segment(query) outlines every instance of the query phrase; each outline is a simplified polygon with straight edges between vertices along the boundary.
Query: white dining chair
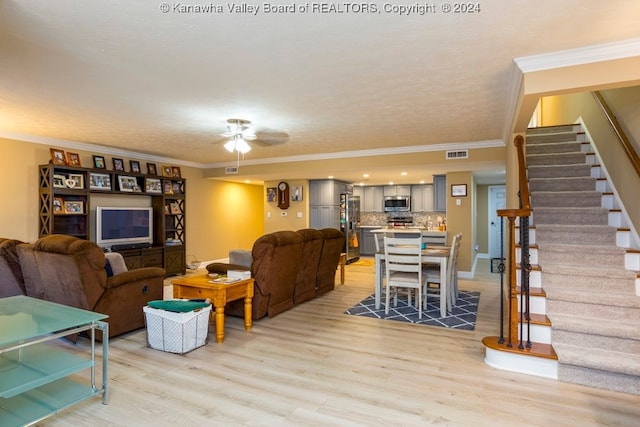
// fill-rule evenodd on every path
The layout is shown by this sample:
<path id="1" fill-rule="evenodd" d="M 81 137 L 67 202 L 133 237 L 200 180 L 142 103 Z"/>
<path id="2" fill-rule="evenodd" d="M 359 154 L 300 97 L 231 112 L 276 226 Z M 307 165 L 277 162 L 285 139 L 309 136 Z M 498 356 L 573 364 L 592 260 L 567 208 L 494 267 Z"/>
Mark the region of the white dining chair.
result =
<path id="1" fill-rule="evenodd" d="M 458 258 L 462 234 L 458 233 L 453 237 L 451 245 L 449 249 L 449 256 L 447 262 L 446 283 L 441 283 L 440 269 L 439 265 L 430 264 L 423 267 L 423 273 L 425 282 L 423 292 L 425 305 L 429 296 L 436 296 L 439 298 L 446 298 L 446 305 L 448 312 L 454 306 L 458 296 L 457 273 Z"/>
<path id="2" fill-rule="evenodd" d="M 422 292 L 424 283 L 422 273 L 421 238 L 394 238 L 385 236 L 384 241 L 386 281 L 385 310 L 385 314 L 389 314 L 390 300 L 392 292 L 394 299 L 394 306 L 397 306 L 397 293 L 399 288 L 407 289 L 409 296 L 414 288 L 418 294 L 416 300 L 418 310 L 419 318 L 422 318 L 422 311 L 423 303 Z"/>

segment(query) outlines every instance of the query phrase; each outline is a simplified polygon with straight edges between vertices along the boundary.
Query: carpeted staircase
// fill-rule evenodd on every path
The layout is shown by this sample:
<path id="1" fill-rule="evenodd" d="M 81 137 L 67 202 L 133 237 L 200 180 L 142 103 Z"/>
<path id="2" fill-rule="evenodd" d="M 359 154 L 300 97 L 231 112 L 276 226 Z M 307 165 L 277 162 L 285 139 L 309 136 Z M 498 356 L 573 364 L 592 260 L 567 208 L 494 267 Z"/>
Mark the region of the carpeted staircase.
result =
<path id="1" fill-rule="evenodd" d="M 546 310 L 552 325 L 552 344 L 558 356 L 558 378 L 562 381 L 582 384 L 640 395 L 640 298 L 634 293 L 637 273 L 625 269 L 625 249 L 616 246 L 617 227 L 609 226 L 609 209 L 602 207 L 603 192 L 598 191 L 598 178 L 592 177 L 592 166 L 587 159 L 588 144 L 580 143 L 581 135 L 575 124 L 564 127 L 548 127 L 529 130 L 526 140 L 528 174 L 533 212 L 532 222 L 538 253 L 538 263 L 542 271 L 542 286 L 547 295 Z"/>

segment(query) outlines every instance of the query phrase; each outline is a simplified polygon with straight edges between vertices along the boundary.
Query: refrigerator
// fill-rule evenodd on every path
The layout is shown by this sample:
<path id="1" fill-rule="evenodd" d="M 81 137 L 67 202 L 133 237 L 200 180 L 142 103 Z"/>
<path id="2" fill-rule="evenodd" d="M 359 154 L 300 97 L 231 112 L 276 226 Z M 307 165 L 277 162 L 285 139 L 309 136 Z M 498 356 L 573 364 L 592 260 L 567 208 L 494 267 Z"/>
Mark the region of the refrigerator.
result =
<path id="1" fill-rule="evenodd" d="M 340 229 L 345 235 L 345 243 L 346 263 L 350 263 L 358 260 L 360 256 L 360 197 L 349 194 L 343 193 L 340 196 Z"/>

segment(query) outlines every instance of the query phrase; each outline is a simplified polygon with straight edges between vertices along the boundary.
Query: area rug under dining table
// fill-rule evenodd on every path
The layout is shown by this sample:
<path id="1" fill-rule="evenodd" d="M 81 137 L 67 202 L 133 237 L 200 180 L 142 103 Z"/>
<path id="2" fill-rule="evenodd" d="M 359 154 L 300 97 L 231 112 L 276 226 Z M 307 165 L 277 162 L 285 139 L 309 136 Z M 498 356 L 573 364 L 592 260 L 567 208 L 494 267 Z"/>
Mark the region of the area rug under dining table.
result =
<path id="1" fill-rule="evenodd" d="M 345 314 L 388 320 L 443 327 L 464 330 L 474 330 L 476 322 L 480 293 L 475 291 L 461 291 L 455 305 L 446 317 L 441 317 L 438 299 L 430 298 L 423 310 L 421 320 L 418 316 L 418 311 L 416 307 L 408 304 L 407 299 L 399 297 L 395 308 L 392 299 L 389 313 L 385 314 L 384 301 L 379 310 L 375 310 L 375 296 L 371 295 L 345 311 Z"/>

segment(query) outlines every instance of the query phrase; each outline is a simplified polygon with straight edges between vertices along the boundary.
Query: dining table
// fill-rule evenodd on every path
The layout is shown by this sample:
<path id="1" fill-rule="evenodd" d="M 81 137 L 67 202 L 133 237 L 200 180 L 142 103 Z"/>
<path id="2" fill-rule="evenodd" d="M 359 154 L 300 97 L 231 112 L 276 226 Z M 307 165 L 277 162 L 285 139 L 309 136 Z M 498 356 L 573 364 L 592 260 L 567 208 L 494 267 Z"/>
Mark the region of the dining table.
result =
<path id="1" fill-rule="evenodd" d="M 441 292 L 440 303 L 440 313 L 441 317 L 446 317 L 447 309 L 452 307 L 447 307 L 448 298 L 447 297 L 448 288 L 447 277 L 447 265 L 450 254 L 450 248 L 445 246 L 434 246 L 423 249 L 421 257 L 423 263 L 434 263 L 439 265 L 440 269 L 440 288 Z M 385 270 L 383 261 L 385 258 L 384 250 L 375 252 L 375 308 L 380 310 L 382 295 L 382 280 L 385 275 Z"/>

